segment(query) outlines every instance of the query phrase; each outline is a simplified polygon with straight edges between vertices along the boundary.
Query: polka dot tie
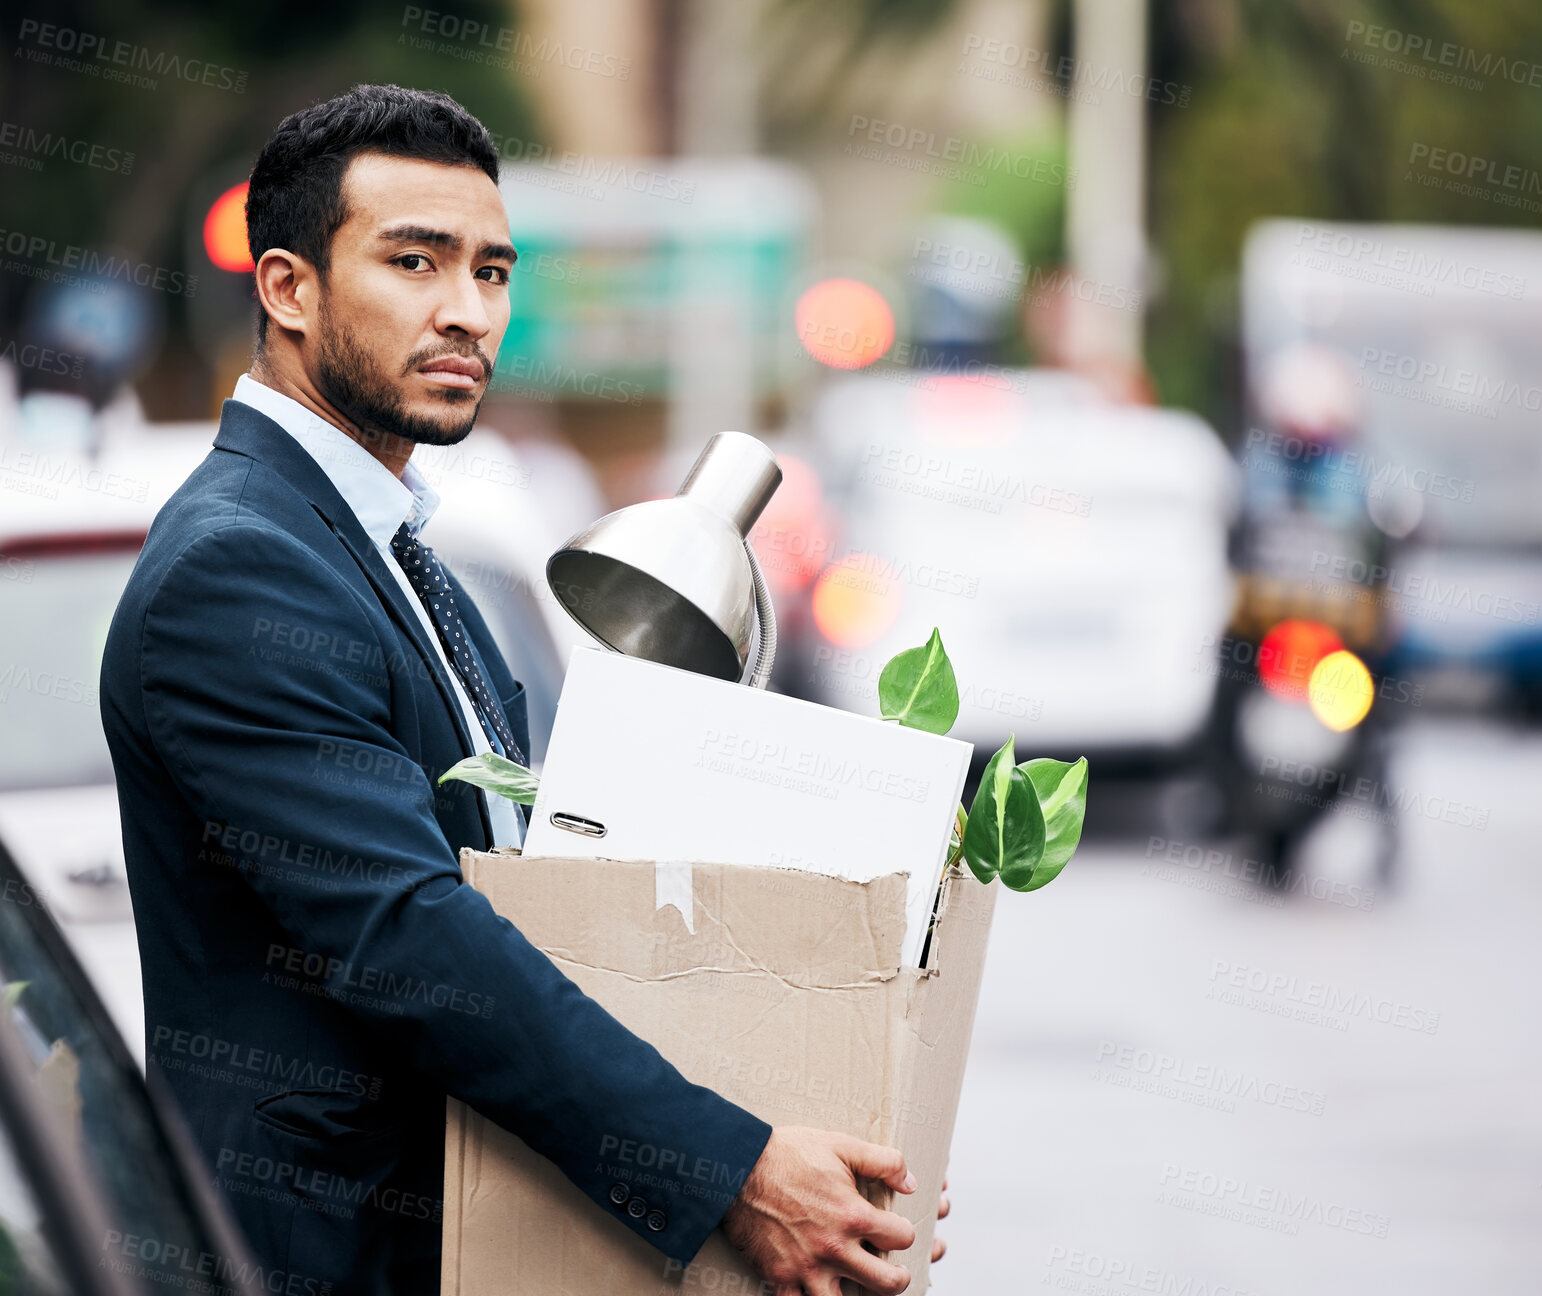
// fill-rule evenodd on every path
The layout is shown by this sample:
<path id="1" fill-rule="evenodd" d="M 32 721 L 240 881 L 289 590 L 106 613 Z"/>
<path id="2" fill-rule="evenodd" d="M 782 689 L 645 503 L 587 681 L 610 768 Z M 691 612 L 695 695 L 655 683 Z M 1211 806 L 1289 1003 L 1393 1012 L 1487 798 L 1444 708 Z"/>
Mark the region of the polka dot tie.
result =
<path id="1" fill-rule="evenodd" d="M 392 538 L 391 548 L 437 629 L 440 641 L 463 683 L 493 748 L 522 764 L 527 760 L 513 737 L 502 707 L 489 689 L 470 649 L 450 584 L 435 553 L 409 533 L 404 522 Z"/>

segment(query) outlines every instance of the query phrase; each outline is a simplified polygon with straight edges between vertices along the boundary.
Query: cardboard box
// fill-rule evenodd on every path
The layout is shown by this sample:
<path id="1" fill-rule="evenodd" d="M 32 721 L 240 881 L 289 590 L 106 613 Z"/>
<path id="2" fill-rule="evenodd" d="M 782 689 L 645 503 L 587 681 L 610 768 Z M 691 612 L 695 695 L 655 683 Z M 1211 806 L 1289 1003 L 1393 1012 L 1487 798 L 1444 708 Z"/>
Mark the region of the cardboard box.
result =
<path id="1" fill-rule="evenodd" d="M 488 853 L 461 851 L 463 875 L 586 992 L 684 1072 L 772 1123 L 820 1126 L 901 1148 L 919 1185 L 914 1195 L 879 1200 L 916 1224 L 916 1245 L 892 1258 L 912 1272 L 911 1293 L 925 1292 L 935 1214 L 962 1083 L 996 890 L 957 869 L 949 871 L 923 969 L 901 966 L 907 877 L 896 873 L 861 883 L 793 870 L 714 864 L 691 865 L 692 932 L 649 863 L 535 858 L 501 849 Z M 580 1194 L 553 1165 L 500 1128 L 453 1100 L 449 1105 L 444 1212 L 443 1295 L 650 1296 L 676 1292 L 771 1293 L 718 1231 L 684 1272 Z M 618 1155 L 615 1173 L 624 1178 L 650 1173 Z"/>

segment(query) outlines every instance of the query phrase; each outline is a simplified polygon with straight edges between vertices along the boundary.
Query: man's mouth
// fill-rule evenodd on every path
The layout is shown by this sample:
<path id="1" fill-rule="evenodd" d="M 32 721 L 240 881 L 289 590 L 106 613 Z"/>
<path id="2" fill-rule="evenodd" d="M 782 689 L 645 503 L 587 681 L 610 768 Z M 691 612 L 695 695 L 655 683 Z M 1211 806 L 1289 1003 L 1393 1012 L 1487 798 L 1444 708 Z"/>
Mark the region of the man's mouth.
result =
<path id="1" fill-rule="evenodd" d="M 439 385 L 466 390 L 474 388 L 485 376 L 484 366 L 476 360 L 455 356 L 446 356 L 433 360 L 420 367 L 417 372 L 429 381 Z"/>

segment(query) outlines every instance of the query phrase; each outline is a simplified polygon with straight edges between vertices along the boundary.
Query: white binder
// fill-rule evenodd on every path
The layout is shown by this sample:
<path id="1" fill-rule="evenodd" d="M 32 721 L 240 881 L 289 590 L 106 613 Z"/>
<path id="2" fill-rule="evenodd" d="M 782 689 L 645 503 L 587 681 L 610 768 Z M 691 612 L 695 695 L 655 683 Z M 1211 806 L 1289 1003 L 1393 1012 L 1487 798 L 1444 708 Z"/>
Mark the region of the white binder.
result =
<path id="1" fill-rule="evenodd" d="M 918 966 L 973 748 L 965 742 L 596 649 L 578 648 L 572 653 L 524 849 L 526 855 L 652 861 L 659 865 L 659 903 L 675 903 L 690 924 L 689 863 L 704 862 L 797 868 L 863 882 L 898 870 L 909 874 L 904 961 Z"/>

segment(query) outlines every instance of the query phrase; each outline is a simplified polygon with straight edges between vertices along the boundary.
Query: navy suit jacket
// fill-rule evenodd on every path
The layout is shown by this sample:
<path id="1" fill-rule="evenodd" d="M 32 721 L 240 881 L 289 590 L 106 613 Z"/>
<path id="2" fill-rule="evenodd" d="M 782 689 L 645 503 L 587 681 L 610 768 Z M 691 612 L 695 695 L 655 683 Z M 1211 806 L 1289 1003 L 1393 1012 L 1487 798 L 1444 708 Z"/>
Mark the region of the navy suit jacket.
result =
<path id="1" fill-rule="evenodd" d="M 111 624 L 101 675 L 101 714 L 114 765 L 144 983 L 147 1055 L 177 1096 L 216 1181 L 248 1236 L 272 1291 L 438 1292 L 446 1094 L 458 1098 L 547 1156 L 608 1215 L 677 1261 L 688 1261 L 719 1222 L 734 1192 L 701 1197 L 659 1182 L 632 1191 L 614 1153 L 622 1144 L 677 1150 L 677 1166 L 706 1158 L 734 1190 L 762 1152 L 770 1127 L 707 1089 L 694 1085 L 585 995 L 460 877 L 458 848 L 491 846 L 483 796 L 468 784 L 433 781 L 473 748 L 438 654 L 380 553 L 317 463 L 278 425 L 248 406 L 227 400 L 212 451 L 158 514 Z M 528 738 L 523 696 L 470 597 L 455 586 L 469 638 L 524 750 Z"/>

